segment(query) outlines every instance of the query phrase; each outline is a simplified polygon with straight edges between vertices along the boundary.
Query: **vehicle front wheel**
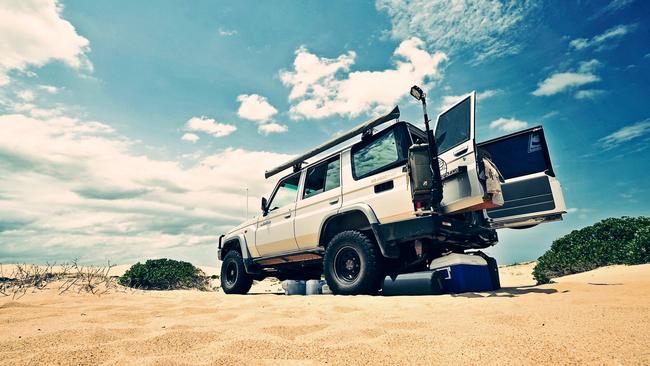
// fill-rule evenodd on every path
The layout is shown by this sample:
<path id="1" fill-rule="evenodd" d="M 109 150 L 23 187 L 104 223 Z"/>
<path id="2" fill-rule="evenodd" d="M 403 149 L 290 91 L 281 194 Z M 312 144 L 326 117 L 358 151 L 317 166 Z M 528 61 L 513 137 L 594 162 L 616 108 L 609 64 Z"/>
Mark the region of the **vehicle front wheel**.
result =
<path id="1" fill-rule="evenodd" d="M 234 250 L 228 252 L 224 258 L 221 269 L 221 275 L 220 279 L 223 290 L 226 294 L 246 294 L 251 288 L 253 281 L 252 277 L 246 273 L 244 266 L 243 260 L 240 253 Z"/>
<path id="2" fill-rule="evenodd" d="M 359 231 L 351 230 L 339 233 L 328 244 L 323 261 L 325 280 L 334 294 L 350 295 L 363 294 L 375 294 L 379 288 L 383 277 L 380 266 L 381 254 L 375 244 L 365 235 Z"/>

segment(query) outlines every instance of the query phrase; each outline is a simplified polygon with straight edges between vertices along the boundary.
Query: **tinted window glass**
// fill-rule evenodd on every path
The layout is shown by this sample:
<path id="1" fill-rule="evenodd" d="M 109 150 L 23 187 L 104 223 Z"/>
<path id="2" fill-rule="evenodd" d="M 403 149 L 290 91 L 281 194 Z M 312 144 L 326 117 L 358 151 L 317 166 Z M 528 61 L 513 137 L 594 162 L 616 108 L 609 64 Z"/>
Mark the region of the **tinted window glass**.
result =
<path id="1" fill-rule="evenodd" d="M 394 130 L 392 130 L 369 144 L 360 148 L 353 152 L 353 167 L 355 177 L 363 177 L 388 165 L 396 162 L 400 159 L 395 137 Z"/>
<path id="2" fill-rule="evenodd" d="M 543 134 L 539 131 L 530 131 L 530 132 L 503 139 L 490 143 L 477 145 L 479 149 L 487 152 L 505 179 L 508 179 L 545 171 L 552 168 L 547 160 L 546 144 Z"/>
<path id="3" fill-rule="evenodd" d="M 439 155 L 462 143 L 469 140 L 470 135 L 471 115 L 471 98 L 469 97 L 462 102 L 446 112 L 439 117 L 435 133 L 435 137 L 438 147 Z"/>
<path id="4" fill-rule="evenodd" d="M 292 176 L 287 178 L 280 183 L 269 205 L 270 211 L 290 204 L 294 203 L 297 197 L 298 186 L 299 184 L 300 174 L 296 174 Z"/>
<path id="5" fill-rule="evenodd" d="M 332 189 L 336 188 L 340 186 L 340 161 L 338 157 L 337 158 L 310 168 L 307 171 L 305 186 L 303 197 L 307 198 Z"/>

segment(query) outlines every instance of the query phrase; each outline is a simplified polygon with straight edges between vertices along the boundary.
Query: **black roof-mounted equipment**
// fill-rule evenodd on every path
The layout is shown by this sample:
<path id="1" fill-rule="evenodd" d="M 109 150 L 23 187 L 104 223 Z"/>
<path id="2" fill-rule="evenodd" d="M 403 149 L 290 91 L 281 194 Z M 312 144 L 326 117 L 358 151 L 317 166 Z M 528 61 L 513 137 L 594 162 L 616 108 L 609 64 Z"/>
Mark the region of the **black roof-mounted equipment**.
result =
<path id="1" fill-rule="evenodd" d="M 299 167 L 308 159 L 344 142 L 360 134 L 365 134 L 370 132 L 375 127 L 386 122 L 399 118 L 400 114 L 399 108 L 397 106 L 389 113 L 376 119 L 372 119 L 361 124 L 343 134 L 325 142 L 308 152 L 298 157 L 275 168 L 265 172 L 265 178 L 268 178 L 283 171 L 288 168 L 293 167 Z"/>

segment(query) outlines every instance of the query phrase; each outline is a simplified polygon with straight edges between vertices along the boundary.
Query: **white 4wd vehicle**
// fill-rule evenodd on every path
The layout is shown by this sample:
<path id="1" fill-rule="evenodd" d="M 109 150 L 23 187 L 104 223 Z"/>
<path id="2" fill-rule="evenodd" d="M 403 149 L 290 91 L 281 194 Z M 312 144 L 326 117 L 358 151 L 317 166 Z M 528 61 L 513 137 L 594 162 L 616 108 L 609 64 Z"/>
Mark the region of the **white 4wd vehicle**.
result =
<path id="1" fill-rule="evenodd" d="M 432 260 L 450 252 L 462 253 L 468 250 L 486 248 L 497 243 L 497 228 L 526 228 L 545 222 L 561 220 L 565 207 L 559 182 L 555 177 L 542 127 L 535 127 L 481 143 L 475 143 L 475 93 L 471 93 L 438 117 L 434 131 L 439 163 L 427 165 L 423 175 L 422 164 L 418 165 L 417 147 L 426 146 L 428 134 L 411 124 L 398 121 L 377 132 L 372 128 L 400 117 L 398 109 L 378 119 L 369 121 L 341 136 L 323 144 L 310 152 L 267 173 L 267 178 L 292 166 L 295 171 L 279 180 L 268 200 L 262 197 L 262 212 L 258 216 L 243 223 L 220 237 L 218 257 L 222 261 L 221 282 L 225 293 L 246 294 L 254 281 L 269 277 L 283 279 L 319 279 L 323 273 L 332 291 L 337 294 L 369 294 L 377 292 L 384 276 L 426 270 Z M 439 167 L 441 202 L 428 202 L 416 193 L 423 187 L 432 187 L 433 166 Z M 500 171 L 502 199 L 487 191 L 485 158 Z M 318 161 L 308 164 L 304 160 L 314 156 L 361 134 L 360 141 L 329 154 Z"/>

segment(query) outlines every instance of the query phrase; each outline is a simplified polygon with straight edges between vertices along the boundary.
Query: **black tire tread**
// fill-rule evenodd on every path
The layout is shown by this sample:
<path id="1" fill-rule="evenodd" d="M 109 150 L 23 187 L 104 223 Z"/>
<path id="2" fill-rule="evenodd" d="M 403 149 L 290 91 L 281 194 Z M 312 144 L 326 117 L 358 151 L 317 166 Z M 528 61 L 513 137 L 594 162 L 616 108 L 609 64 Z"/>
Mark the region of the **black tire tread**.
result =
<path id="1" fill-rule="evenodd" d="M 327 246 L 323 262 L 323 267 L 326 281 L 334 294 L 348 295 L 365 294 L 376 294 L 381 284 L 383 277 L 383 273 L 381 270 L 381 257 L 374 242 L 361 232 L 356 230 L 348 230 L 335 235 Z M 338 246 L 344 243 L 352 243 L 358 245 L 363 252 L 366 258 L 365 265 L 368 269 L 364 279 L 353 289 L 341 289 L 338 285 L 333 275 L 329 270 L 332 264 Z"/>
<path id="2" fill-rule="evenodd" d="M 221 269 L 221 287 L 226 294 L 246 294 L 252 286 L 253 278 L 245 272 L 245 269 L 242 256 L 237 250 L 230 250 L 224 258 Z M 238 267 L 238 278 L 234 286 L 230 287 L 226 286 L 226 269 L 229 261 L 235 261 Z"/>

